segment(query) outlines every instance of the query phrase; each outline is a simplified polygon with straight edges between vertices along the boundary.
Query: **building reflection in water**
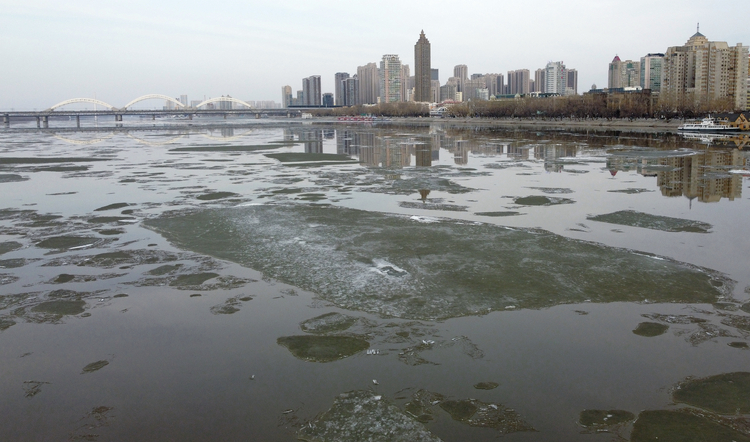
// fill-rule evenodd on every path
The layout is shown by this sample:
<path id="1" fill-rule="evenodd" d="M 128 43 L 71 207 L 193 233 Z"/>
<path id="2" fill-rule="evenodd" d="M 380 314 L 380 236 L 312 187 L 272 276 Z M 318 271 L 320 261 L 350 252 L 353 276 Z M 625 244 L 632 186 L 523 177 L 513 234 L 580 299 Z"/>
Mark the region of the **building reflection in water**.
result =
<path id="1" fill-rule="evenodd" d="M 707 149 L 702 152 L 689 155 L 654 158 L 640 158 L 616 157 L 608 160 L 607 167 L 613 172 L 635 170 L 642 176 L 657 177 L 657 184 L 663 196 L 670 197 L 685 196 L 691 200 L 696 199 L 701 202 L 717 202 L 724 198 L 731 200 L 741 197 L 742 187 L 742 175 L 730 173 L 730 169 L 740 169 L 748 166 L 748 158 L 736 149 Z"/>

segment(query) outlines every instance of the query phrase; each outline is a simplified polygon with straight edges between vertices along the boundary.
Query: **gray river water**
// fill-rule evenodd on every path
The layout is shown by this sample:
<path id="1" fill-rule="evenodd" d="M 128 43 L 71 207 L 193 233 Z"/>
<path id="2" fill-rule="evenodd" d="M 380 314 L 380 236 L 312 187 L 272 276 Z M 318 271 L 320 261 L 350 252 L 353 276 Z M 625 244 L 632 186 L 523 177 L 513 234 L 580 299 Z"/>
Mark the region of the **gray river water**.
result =
<path id="1" fill-rule="evenodd" d="M 58 128 L 40 130 L 22 125 L 0 131 L 0 430 L 0 440 L 253 440 L 274 441 L 417 440 L 600 441 L 682 437 L 674 422 L 714 440 L 745 440 L 750 408 L 712 389 L 712 404 L 678 396 L 696 379 L 717 379 L 745 388 L 744 371 L 750 371 L 750 310 L 748 154 L 741 149 L 659 133 L 503 129 L 450 123 L 351 125 L 336 123 L 303 124 L 269 120 L 190 125 L 179 121 L 145 127 L 137 119 L 109 129 L 85 124 L 81 131 L 53 121 Z"/>

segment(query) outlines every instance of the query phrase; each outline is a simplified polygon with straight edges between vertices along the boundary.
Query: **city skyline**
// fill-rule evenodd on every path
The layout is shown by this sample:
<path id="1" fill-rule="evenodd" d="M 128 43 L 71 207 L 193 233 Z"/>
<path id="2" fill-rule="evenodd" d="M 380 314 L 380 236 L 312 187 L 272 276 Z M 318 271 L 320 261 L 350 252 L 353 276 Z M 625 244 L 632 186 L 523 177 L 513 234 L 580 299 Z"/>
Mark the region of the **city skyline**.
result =
<path id="1" fill-rule="evenodd" d="M 300 79 L 320 74 L 322 93 L 335 92 L 334 79 L 335 72 L 356 72 L 357 67 L 381 60 L 384 54 L 396 54 L 414 70 L 414 40 L 422 28 L 432 44 L 432 67 L 440 70 L 442 86 L 456 65 L 467 64 L 469 75 L 529 69 L 532 73 L 552 61 L 560 61 L 578 70 L 579 94 L 594 85 L 606 88 L 608 63 L 618 54 L 622 59 L 638 60 L 649 53 L 665 52 L 668 47 L 682 44 L 695 30 L 696 23 L 701 22 L 701 32 L 711 40 L 750 44 L 743 19 L 737 14 L 727 14 L 703 2 L 687 1 L 678 6 L 649 3 L 609 1 L 594 9 L 587 3 L 572 1 L 561 14 L 558 7 L 529 11 L 517 5 L 498 5 L 491 2 L 469 1 L 462 10 L 482 9 L 485 22 L 467 19 L 467 25 L 457 24 L 454 16 L 441 11 L 451 3 L 436 3 L 415 23 L 411 17 L 423 7 L 397 4 L 401 11 L 383 33 L 384 12 L 357 5 L 346 10 L 351 20 L 330 20 L 340 10 L 338 2 L 325 1 L 317 3 L 286 2 L 282 5 L 248 5 L 238 2 L 225 2 L 220 7 L 164 1 L 157 4 L 135 1 L 126 8 L 87 1 L 72 1 L 65 4 L 43 1 L 28 5 L 0 0 L 4 12 L 0 20 L 0 39 L 4 48 L 4 71 L 0 79 L 0 108 L 43 109 L 68 98 L 89 97 L 119 105 L 138 95 L 157 93 L 177 97 L 186 93 L 191 99 L 229 95 L 245 100 L 280 100 L 278 88 L 289 83 L 296 90 Z"/>

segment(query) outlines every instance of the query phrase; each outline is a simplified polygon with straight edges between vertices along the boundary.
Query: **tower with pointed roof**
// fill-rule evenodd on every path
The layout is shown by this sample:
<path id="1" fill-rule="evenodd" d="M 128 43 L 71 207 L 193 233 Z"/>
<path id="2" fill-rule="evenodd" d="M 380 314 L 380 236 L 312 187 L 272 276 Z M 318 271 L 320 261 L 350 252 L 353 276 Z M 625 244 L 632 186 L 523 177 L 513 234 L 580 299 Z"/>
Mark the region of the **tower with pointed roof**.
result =
<path id="1" fill-rule="evenodd" d="M 418 102 L 428 102 L 432 101 L 431 86 L 431 50 L 429 41 L 422 30 L 419 39 L 415 45 L 415 83 L 414 100 Z"/>

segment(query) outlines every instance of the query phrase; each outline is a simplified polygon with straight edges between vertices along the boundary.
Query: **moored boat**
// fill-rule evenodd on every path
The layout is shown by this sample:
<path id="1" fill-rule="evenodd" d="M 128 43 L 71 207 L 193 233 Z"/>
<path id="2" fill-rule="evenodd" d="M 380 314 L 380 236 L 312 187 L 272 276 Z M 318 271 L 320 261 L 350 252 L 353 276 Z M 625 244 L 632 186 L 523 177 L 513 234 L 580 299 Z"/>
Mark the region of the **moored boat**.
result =
<path id="1" fill-rule="evenodd" d="M 727 125 L 717 124 L 715 119 L 710 117 L 706 117 L 699 123 L 686 123 L 678 127 L 678 131 L 710 133 L 720 133 L 737 132 L 741 130 L 737 127 L 733 127 Z"/>

